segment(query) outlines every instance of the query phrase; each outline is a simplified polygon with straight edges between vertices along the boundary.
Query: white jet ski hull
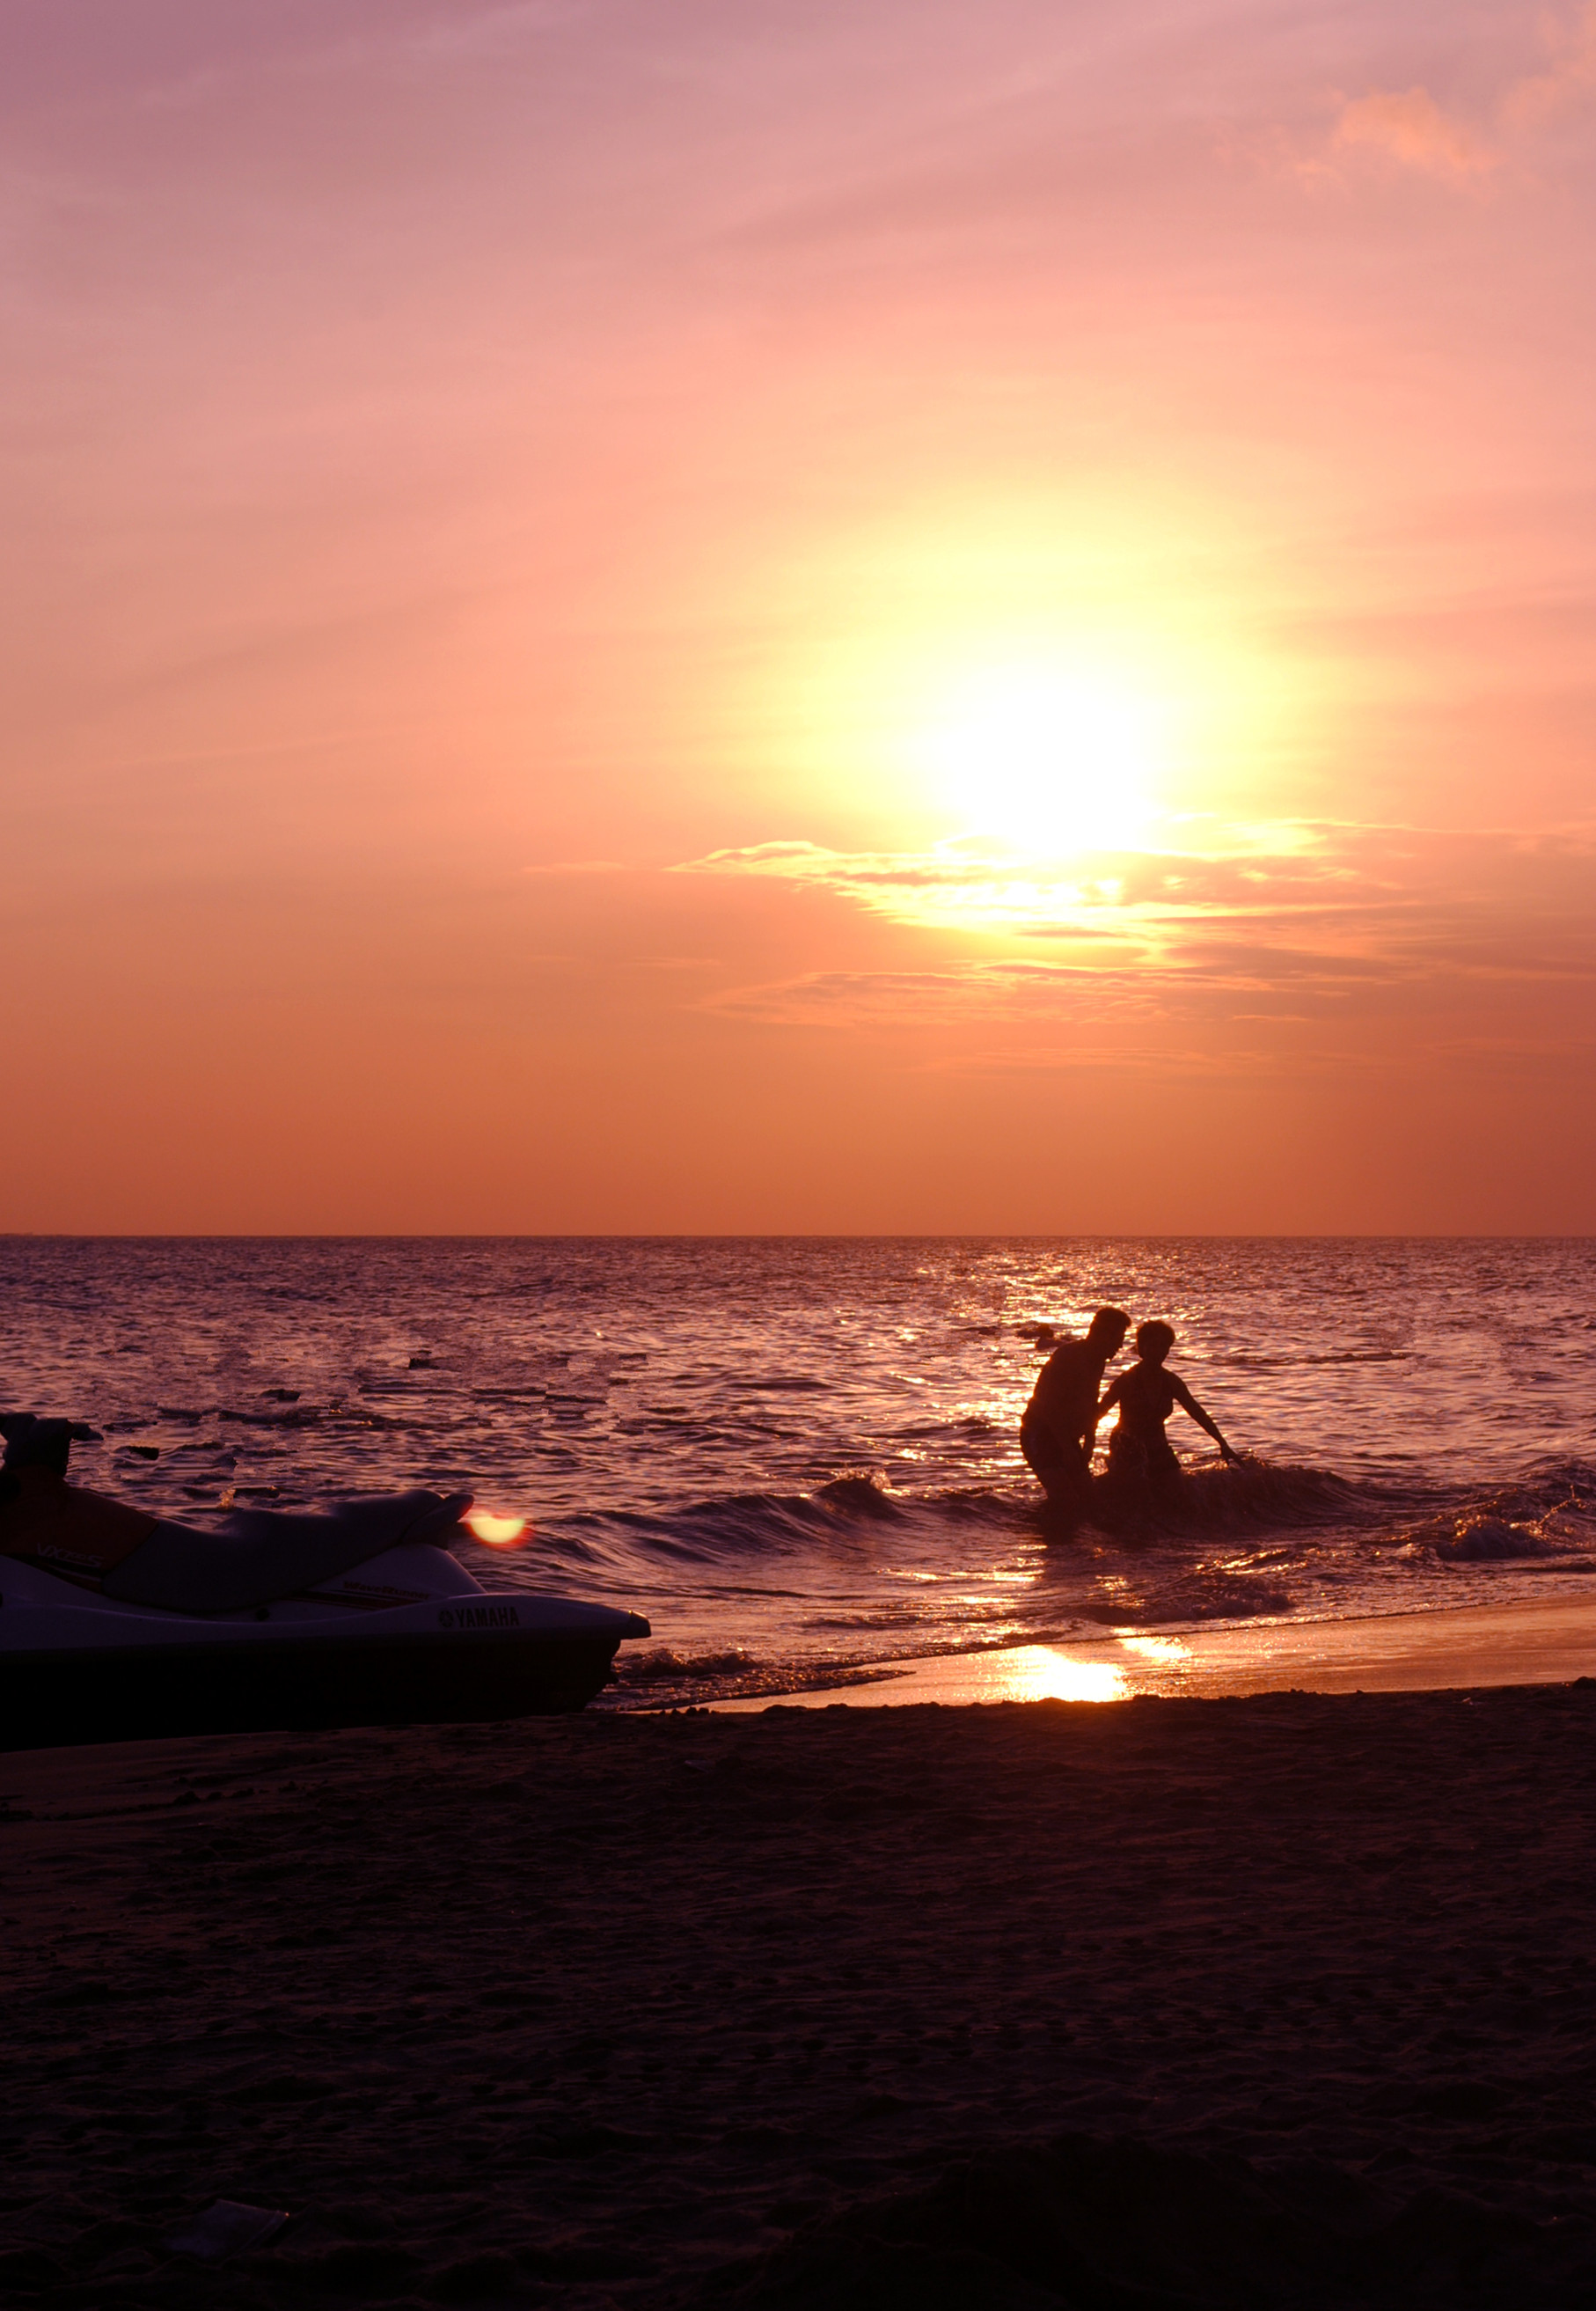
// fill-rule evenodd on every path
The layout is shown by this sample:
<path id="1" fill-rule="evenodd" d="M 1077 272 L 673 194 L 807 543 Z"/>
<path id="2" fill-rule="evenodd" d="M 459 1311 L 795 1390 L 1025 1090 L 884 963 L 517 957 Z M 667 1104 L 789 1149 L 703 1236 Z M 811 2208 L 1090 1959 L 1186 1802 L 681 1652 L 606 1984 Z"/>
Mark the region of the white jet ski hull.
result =
<path id="1" fill-rule="evenodd" d="M 203 1618 L 125 1606 L 20 1562 L 0 1560 L 0 1750 L 191 1735 L 383 1724 L 487 1722 L 580 1711 L 605 1687 L 622 1639 L 649 1635 L 648 1621 L 624 1611 L 526 1592 L 485 1592 L 443 1550 L 404 1548 L 357 1568 L 327 1595 L 292 1598 L 249 1611 Z M 417 1572 L 432 1594 L 417 1595 Z"/>

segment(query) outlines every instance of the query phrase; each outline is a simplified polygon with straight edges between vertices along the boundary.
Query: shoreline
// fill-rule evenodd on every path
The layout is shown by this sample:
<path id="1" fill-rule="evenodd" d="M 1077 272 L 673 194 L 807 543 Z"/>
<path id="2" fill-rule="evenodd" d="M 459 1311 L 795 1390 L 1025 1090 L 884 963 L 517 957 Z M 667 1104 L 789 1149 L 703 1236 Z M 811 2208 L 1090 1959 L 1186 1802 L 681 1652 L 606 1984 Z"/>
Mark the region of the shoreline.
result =
<path id="1" fill-rule="evenodd" d="M 770 1708 L 859 1707 L 891 1708 L 936 1702 L 950 1707 L 1049 1700 L 1104 1704 L 1143 1696 L 1237 1697 L 1280 1693 L 1423 1692 L 1565 1683 L 1596 1674 L 1596 1596 L 1308 1620 L 1151 1631 L 1105 1631 L 1101 1637 L 903 1658 L 863 1683 L 855 1669 L 833 1686 L 706 1703 L 715 1714 L 746 1714 Z"/>

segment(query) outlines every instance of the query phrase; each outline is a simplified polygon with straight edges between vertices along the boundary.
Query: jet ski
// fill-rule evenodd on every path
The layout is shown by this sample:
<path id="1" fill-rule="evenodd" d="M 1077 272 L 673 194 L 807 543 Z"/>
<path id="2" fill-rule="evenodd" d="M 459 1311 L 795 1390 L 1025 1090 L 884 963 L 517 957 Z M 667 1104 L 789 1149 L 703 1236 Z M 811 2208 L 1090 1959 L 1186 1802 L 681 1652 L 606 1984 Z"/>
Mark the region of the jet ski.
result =
<path id="1" fill-rule="evenodd" d="M 324 1515 L 236 1510 L 208 1531 L 155 1517 L 66 1481 L 71 1443 L 96 1436 L 85 1425 L 21 1414 L 0 1417 L 0 1750 L 184 1735 L 395 1723 L 483 1722 L 582 1710 L 608 1680 L 618 1644 L 650 1634 L 649 1621 L 627 1611 L 517 1590 L 486 1592 L 449 1550 L 473 1501 L 425 1491 L 348 1501 Z"/>

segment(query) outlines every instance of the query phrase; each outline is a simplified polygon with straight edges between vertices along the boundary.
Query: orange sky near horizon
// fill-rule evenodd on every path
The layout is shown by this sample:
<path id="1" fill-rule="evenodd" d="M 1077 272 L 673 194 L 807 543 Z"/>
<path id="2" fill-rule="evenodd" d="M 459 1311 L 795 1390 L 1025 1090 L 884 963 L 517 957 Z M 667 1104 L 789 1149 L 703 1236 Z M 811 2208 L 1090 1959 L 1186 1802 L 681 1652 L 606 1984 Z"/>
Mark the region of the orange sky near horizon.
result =
<path id="1" fill-rule="evenodd" d="M 888 0 L 13 0 L 0 26 L 0 265 L 4 279 L 4 955 L 18 1116 L 0 1151 L 0 1227 L 73 1232 L 1589 1232 L 1596 1229 L 1596 6 L 1409 7 Z"/>

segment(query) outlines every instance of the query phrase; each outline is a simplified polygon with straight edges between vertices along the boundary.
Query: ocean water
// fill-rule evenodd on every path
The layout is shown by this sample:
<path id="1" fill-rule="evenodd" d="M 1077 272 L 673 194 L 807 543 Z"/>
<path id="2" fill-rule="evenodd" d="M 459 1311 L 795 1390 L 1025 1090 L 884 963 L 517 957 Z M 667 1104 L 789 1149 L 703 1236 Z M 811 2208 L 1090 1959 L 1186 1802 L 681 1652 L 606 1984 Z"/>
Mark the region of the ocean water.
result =
<path id="1" fill-rule="evenodd" d="M 1574 1591 L 1596 1569 L 1596 1242 L 1368 1239 L 85 1240 L 0 1237 L 0 1407 L 86 1418 L 103 1441 L 74 1449 L 78 1480 L 201 1524 L 237 1504 L 306 1506 L 349 1494 L 426 1484 L 533 1522 L 519 1549 L 461 1548 L 479 1579 L 623 1603 L 651 1618 L 653 1643 L 624 1648 L 608 1705 L 650 1706 L 860 1685 L 920 1656 L 1129 1632 L 1415 1610 Z M 1181 1413 L 1170 1424 L 1190 1472 L 1178 1506 L 1120 1529 L 1050 1532 L 1017 1446 L 1017 1420 L 1047 1348 L 1042 1327 L 1077 1330 L 1102 1300 L 1169 1320 L 1180 1336 L 1172 1360 L 1248 1461 L 1229 1470 Z"/>

